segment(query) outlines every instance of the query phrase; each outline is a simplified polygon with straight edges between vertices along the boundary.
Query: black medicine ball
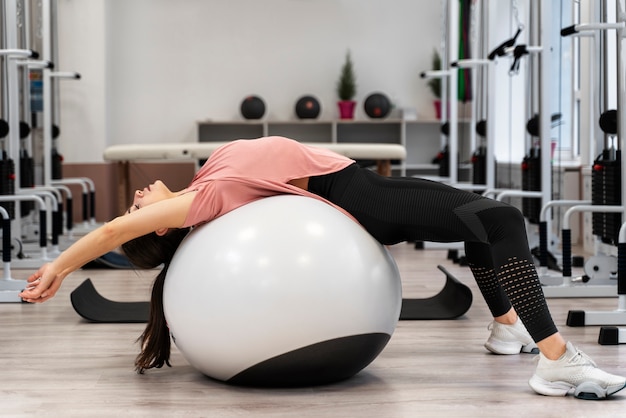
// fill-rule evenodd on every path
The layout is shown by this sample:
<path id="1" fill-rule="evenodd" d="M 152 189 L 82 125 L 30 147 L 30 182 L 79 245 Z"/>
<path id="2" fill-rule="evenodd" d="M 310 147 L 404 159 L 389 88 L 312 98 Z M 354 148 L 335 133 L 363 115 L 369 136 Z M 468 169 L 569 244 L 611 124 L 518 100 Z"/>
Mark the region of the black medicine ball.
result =
<path id="1" fill-rule="evenodd" d="M 321 109 L 319 101 L 314 97 L 310 95 L 305 95 L 299 99 L 296 103 L 295 110 L 297 117 L 301 119 L 313 119 L 318 117 Z"/>
<path id="2" fill-rule="evenodd" d="M 10 131 L 9 126 L 9 125 L 5 120 L 1 119 L 0 120 L 0 138 L 3 138 L 8 135 L 9 131 Z"/>
<path id="3" fill-rule="evenodd" d="M 19 129 L 20 135 L 19 133 L 20 139 L 24 139 L 30 135 L 31 129 L 27 122 L 21 121 L 19 123 Z"/>
<path id="4" fill-rule="evenodd" d="M 246 119 L 260 119 L 264 115 L 265 111 L 265 103 L 261 98 L 257 96 L 252 95 L 246 97 L 241 104 L 241 112 L 242 116 Z"/>
<path id="5" fill-rule="evenodd" d="M 369 117 L 374 118 L 383 118 L 388 115 L 391 109 L 391 103 L 389 99 L 384 94 L 380 93 L 373 93 L 367 97 L 364 103 L 364 108 L 365 112 Z"/>

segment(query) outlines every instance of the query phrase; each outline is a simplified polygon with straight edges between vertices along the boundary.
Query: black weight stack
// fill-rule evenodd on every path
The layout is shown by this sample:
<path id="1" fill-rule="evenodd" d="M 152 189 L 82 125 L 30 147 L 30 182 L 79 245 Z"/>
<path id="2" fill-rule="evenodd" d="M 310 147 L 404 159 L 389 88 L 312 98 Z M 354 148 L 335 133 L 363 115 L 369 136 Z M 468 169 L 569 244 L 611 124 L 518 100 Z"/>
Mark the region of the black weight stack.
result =
<path id="1" fill-rule="evenodd" d="M 438 176 L 445 177 L 449 176 L 450 173 L 449 168 L 449 152 L 447 146 L 443 149 L 445 150 L 440 151 L 432 162 L 438 165 Z"/>
<path id="2" fill-rule="evenodd" d="M 34 162 L 32 157 L 31 157 L 26 149 L 20 149 L 20 188 L 31 188 L 35 186 L 34 175 Z M 20 121 L 19 130 L 20 140 L 25 140 L 31 134 L 31 127 L 26 121 Z M 24 201 L 20 203 L 20 213 L 21 217 L 24 217 L 31 213 L 34 209 L 35 204 L 31 201 Z"/>
<path id="3" fill-rule="evenodd" d="M 52 159 L 51 163 L 52 167 L 52 179 L 55 180 L 59 180 L 63 178 L 62 171 L 62 164 L 63 158 L 61 154 L 59 154 L 55 147 L 52 151 Z"/>
<path id="4" fill-rule="evenodd" d="M 480 146 L 473 154 L 471 158 L 472 170 L 472 180 L 473 184 L 486 184 L 486 149 L 484 146 Z"/>
<path id="5" fill-rule="evenodd" d="M 605 150 L 594 162 L 592 169 L 592 205 L 621 205 L 621 151 L 617 150 L 612 158 L 611 150 Z M 599 237 L 603 243 L 617 245 L 619 232 L 622 222 L 622 217 L 621 213 L 592 213 L 592 230 L 593 234 Z"/>
<path id="6" fill-rule="evenodd" d="M 541 191 L 541 151 L 538 149 L 531 149 L 529 153 L 523 159 L 521 168 L 522 176 L 522 190 L 527 191 Z M 530 223 L 538 224 L 540 219 L 541 203 L 541 198 L 530 198 L 524 197 L 522 200 L 522 209 L 523 215 L 527 218 Z"/>
<path id="7" fill-rule="evenodd" d="M 30 157 L 26 150 L 20 150 L 20 188 L 30 188 L 34 187 L 34 162 L 32 157 Z M 22 217 L 24 217 L 31 213 L 34 208 L 34 202 L 30 201 L 23 201 L 20 205 L 20 213 Z"/>
<path id="8" fill-rule="evenodd" d="M 4 150 L 2 153 L 2 158 L 0 161 L 0 195 L 15 195 L 15 165 L 13 160 L 8 157 Z M 11 219 L 15 219 L 15 202 L 1 202 L 0 204 L 8 213 Z"/>
<path id="9" fill-rule="evenodd" d="M 51 160 L 51 178 L 54 180 L 60 180 L 63 178 L 62 171 L 62 165 L 63 157 L 58 151 L 53 141 Z M 60 135 L 60 126 L 53 124 L 51 130 L 52 138 L 54 142 Z"/>

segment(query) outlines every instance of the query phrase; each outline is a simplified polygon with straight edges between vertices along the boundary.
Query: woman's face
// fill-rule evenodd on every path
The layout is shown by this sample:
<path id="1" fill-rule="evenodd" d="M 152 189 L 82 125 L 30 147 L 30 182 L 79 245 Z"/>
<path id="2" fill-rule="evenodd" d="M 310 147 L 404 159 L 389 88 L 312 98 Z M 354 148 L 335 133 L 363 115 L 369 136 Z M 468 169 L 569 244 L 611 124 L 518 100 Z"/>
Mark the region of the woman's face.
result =
<path id="1" fill-rule="evenodd" d="M 162 181 L 158 180 L 154 183 L 149 185 L 142 190 L 136 190 L 133 199 L 133 205 L 128 209 L 127 213 L 130 213 L 143 207 L 151 204 L 171 197 L 172 193 Z"/>

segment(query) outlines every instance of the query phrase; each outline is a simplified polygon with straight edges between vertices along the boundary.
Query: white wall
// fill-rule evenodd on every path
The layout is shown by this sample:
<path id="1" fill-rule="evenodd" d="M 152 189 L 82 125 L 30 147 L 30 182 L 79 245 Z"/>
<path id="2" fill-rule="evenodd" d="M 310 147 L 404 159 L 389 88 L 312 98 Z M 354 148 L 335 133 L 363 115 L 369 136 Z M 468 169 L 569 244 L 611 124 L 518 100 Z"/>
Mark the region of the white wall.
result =
<path id="1" fill-rule="evenodd" d="M 107 61 L 106 48 L 106 27 L 105 10 L 106 0 L 91 0 L 87 1 L 69 0 L 58 0 L 58 27 L 59 61 L 56 65 L 56 69 L 62 71 L 78 71 L 82 78 L 78 81 L 61 81 L 59 87 L 61 102 L 60 106 L 61 132 L 60 148 L 67 162 L 95 162 L 102 161 L 102 152 L 108 143 L 108 124 L 106 119 L 107 99 L 106 65 Z"/>
<path id="2" fill-rule="evenodd" d="M 358 98 L 361 102 L 370 92 L 383 91 L 400 107 L 416 107 L 421 117 L 433 118 L 432 97 L 419 73 L 430 68 L 431 51 L 440 45 L 441 7 L 438 2 L 426 0 L 204 0 L 58 0 L 59 42 L 59 69 L 81 72 L 83 79 L 78 82 L 63 82 L 61 86 L 61 125 L 63 134 L 60 146 L 66 162 L 100 162 L 103 149 L 109 144 L 196 141 L 196 122 L 203 119 L 229 120 L 240 119 L 239 106 L 243 97 L 254 93 L 263 97 L 268 107 L 267 119 L 293 119 L 293 107 L 298 97 L 309 93 L 317 96 L 322 104 L 322 119 L 336 117 L 334 87 L 347 49 L 351 50 L 357 74 Z M 360 109 L 357 118 L 365 117 Z"/>

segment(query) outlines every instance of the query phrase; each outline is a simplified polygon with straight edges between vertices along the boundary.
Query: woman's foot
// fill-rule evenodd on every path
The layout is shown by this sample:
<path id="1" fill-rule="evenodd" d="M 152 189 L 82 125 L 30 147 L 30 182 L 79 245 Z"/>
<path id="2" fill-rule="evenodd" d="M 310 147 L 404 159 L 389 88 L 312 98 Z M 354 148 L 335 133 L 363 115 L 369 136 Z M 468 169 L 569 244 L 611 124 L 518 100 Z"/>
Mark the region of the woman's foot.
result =
<path id="1" fill-rule="evenodd" d="M 494 354 L 500 354 L 509 355 L 523 353 L 539 354 L 539 350 L 537 346 L 521 321 L 518 318 L 515 323 L 508 325 L 493 321 L 487 328 L 492 331 L 484 347 Z"/>
<path id="2" fill-rule="evenodd" d="M 561 396 L 572 395 L 581 399 L 600 399 L 605 398 L 623 389 L 626 385 L 626 378 L 610 374 L 598 368 L 596 364 L 586 355 L 575 347 L 572 343 L 568 341 L 565 352 L 558 360 L 550 360 L 540 353 L 536 371 L 529 382 L 530 387 L 537 393 L 548 396 Z"/>

